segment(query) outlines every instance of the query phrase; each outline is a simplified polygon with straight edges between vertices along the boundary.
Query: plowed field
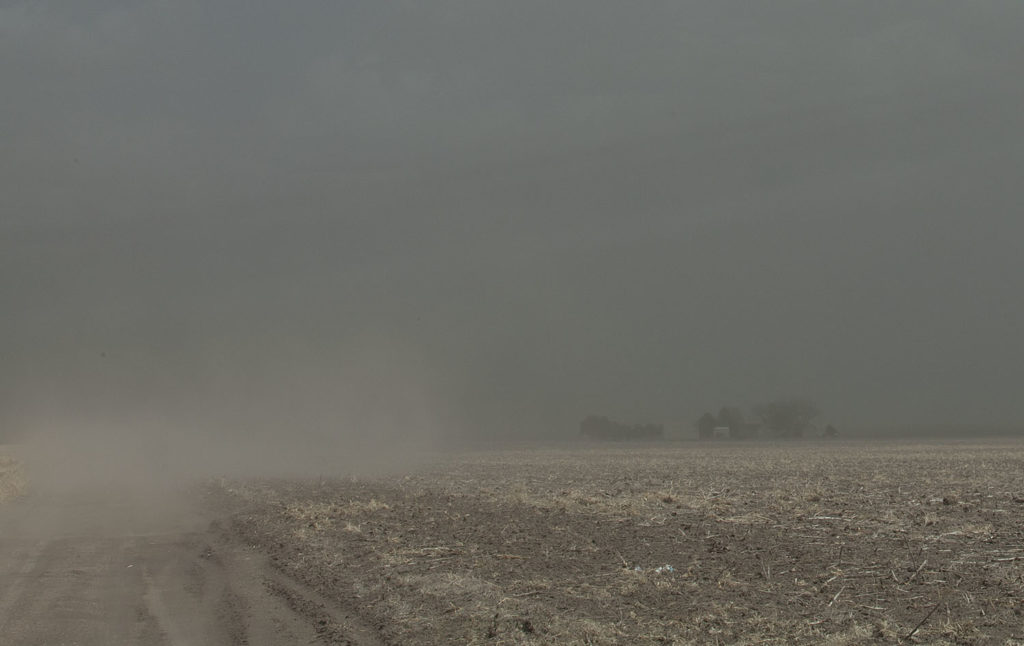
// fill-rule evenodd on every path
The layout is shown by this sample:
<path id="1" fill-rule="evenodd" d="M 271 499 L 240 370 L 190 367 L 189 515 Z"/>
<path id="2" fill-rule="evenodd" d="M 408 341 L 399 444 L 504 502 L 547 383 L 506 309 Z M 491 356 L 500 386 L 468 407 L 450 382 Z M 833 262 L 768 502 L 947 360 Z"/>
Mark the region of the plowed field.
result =
<path id="1" fill-rule="evenodd" d="M 783 444 L 670 444 L 646 447 L 465 453 L 403 476 L 307 481 L 232 481 L 214 487 L 210 500 L 229 512 L 229 530 L 266 555 L 281 574 L 316 592 L 336 614 L 318 619 L 322 634 L 345 635 L 354 643 L 419 644 L 459 643 L 478 644 L 852 644 L 873 643 L 1024 644 L 1024 443 L 809 443 Z"/>

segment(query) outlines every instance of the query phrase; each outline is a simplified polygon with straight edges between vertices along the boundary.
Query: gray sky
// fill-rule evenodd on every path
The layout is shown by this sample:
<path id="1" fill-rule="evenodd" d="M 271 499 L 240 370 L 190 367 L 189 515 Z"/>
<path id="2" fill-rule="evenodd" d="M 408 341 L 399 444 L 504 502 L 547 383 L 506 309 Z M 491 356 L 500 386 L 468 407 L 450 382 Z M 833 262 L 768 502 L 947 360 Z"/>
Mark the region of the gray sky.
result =
<path id="1" fill-rule="evenodd" d="M 587 412 L 680 425 L 728 401 L 744 406 L 780 396 L 811 397 L 839 424 L 1024 421 L 1024 325 L 1021 172 L 1024 167 L 1024 5 L 1019 2 L 340 2 L 76 2 L 0 1 L 0 401 L 8 424 L 39 426 L 59 420 L 150 420 L 171 427 L 366 429 L 383 437 L 409 427 L 510 434 L 569 433 Z"/>

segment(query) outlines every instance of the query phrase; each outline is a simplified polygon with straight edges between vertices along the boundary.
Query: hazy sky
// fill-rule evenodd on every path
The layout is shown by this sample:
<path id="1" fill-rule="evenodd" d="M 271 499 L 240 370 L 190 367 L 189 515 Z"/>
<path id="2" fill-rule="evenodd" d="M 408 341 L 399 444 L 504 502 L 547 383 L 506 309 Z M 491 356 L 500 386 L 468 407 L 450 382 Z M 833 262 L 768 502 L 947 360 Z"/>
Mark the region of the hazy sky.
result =
<path id="1" fill-rule="evenodd" d="M 484 433 L 570 433 L 587 412 L 680 425 L 727 402 L 744 406 L 780 396 L 811 397 L 838 424 L 1024 421 L 1024 219 L 1021 207 L 1024 160 L 1024 3 L 1007 2 L 491 2 L 21 1 L 0 1 L 0 402 L 7 425 L 38 425 L 54 419 L 149 419 L 173 427 L 367 429 L 374 434 L 418 426 Z"/>

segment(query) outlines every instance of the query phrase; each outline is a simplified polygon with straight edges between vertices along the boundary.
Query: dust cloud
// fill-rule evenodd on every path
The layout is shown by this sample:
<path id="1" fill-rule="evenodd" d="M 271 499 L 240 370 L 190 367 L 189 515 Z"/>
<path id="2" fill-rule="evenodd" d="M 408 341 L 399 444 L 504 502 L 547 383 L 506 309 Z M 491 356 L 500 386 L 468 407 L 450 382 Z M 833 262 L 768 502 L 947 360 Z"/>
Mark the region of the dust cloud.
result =
<path id="1" fill-rule="evenodd" d="M 693 437 L 692 423 L 705 411 L 790 397 L 814 400 L 838 428 L 1021 423 L 1024 312 L 1019 176 L 1024 163 L 1024 84 L 1020 2 L 875 4 L 664 2 L 642 7 L 605 1 L 279 4 L 91 1 L 0 4 L 0 68 L 5 100 L 0 140 L 0 442 L 23 438 L 48 481 L 68 487 L 89 479 L 166 480 L 216 473 L 302 473 L 390 470 L 440 445 L 574 437 L 584 415 L 663 424 L 674 435 Z"/>
<path id="2" fill-rule="evenodd" d="M 443 404 L 436 385 L 417 363 L 399 356 L 396 343 L 362 337 L 340 365 L 327 368 L 324 361 L 303 357 L 298 364 L 279 361 L 266 371 L 243 376 L 224 370 L 173 391 L 158 381 L 150 384 L 79 385 L 74 392 L 55 392 L 23 418 L 24 429 L 18 452 L 28 465 L 34 487 L 67 491 L 85 485 L 108 485 L 147 488 L 176 486 L 188 481 L 214 476 L 315 477 L 381 474 L 408 467 L 437 449 L 444 437 Z M 122 386 L 126 391 L 118 397 L 113 395 Z M 157 393 L 147 388 L 166 388 Z"/>

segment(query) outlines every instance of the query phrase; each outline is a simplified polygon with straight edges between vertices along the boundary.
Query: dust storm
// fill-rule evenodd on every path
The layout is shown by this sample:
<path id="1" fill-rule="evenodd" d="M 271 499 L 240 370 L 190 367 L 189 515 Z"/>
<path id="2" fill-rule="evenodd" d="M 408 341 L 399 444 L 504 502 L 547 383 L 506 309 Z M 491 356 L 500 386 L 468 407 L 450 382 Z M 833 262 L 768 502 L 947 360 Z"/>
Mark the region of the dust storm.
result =
<path id="1" fill-rule="evenodd" d="M 1019 2 L 909 2 L 887 5 L 578 2 L 315 3 L 0 2 L 0 561 L 0 643 L 215 644 L 1021 643 L 1020 434 L 1024 423 L 1019 174 L 1024 161 Z"/>

